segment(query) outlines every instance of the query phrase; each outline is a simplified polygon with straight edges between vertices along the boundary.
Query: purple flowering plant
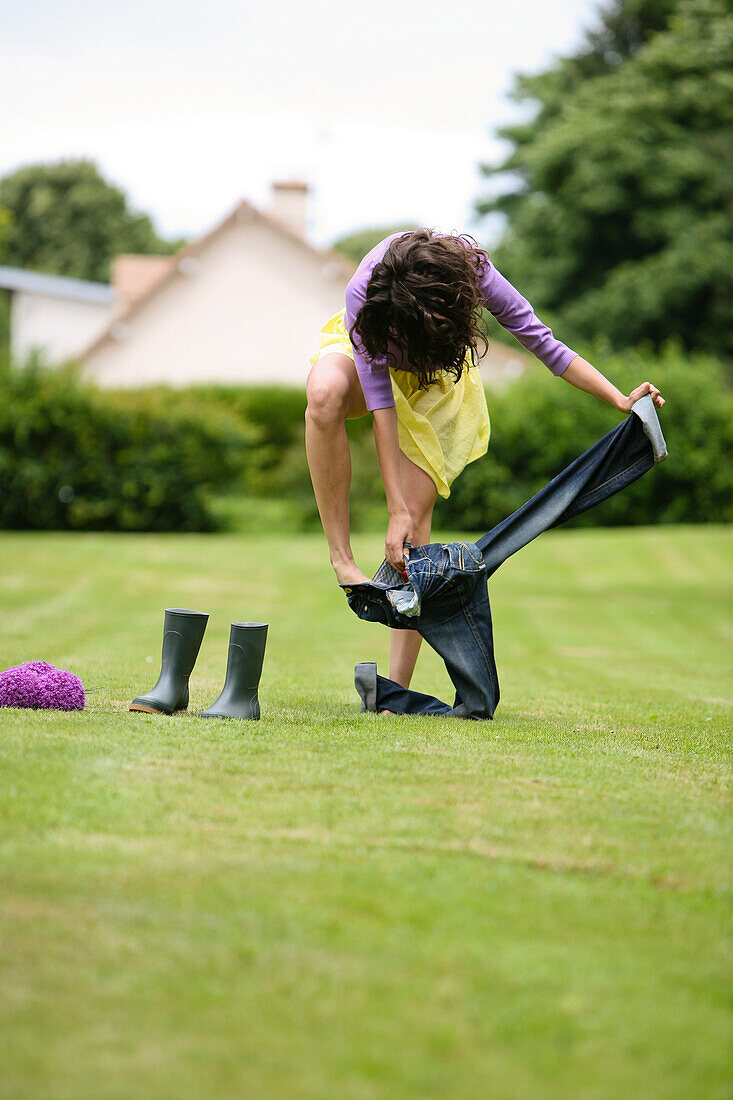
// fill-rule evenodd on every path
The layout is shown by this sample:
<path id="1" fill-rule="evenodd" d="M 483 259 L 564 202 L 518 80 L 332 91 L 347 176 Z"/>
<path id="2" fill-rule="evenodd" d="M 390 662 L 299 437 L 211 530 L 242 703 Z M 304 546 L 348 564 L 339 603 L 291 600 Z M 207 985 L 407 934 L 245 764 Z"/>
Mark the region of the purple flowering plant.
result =
<path id="1" fill-rule="evenodd" d="M 84 709 L 86 699 L 83 685 L 79 677 L 66 670 L 60 669 L 49 663 L 41 661 L 30 661 L 7 669 L 0 673 L 0 707 L 70 710 Z"/>

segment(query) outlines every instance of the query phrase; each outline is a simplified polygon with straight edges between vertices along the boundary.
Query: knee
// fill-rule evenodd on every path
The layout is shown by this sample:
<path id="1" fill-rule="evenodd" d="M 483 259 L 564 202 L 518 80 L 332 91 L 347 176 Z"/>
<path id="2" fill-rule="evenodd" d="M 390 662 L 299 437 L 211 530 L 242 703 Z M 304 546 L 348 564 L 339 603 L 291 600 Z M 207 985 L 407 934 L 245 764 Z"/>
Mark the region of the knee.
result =
<path id="1" fill-rule="evenodd" d="M 306 393 L 307 401 L 306 418 L 319 427 L 330 427 L 346 419 L 348 393 L 341 378 L 337 375 L 329 372 L 318 372 L 314 369 L 308 381 Z"/>

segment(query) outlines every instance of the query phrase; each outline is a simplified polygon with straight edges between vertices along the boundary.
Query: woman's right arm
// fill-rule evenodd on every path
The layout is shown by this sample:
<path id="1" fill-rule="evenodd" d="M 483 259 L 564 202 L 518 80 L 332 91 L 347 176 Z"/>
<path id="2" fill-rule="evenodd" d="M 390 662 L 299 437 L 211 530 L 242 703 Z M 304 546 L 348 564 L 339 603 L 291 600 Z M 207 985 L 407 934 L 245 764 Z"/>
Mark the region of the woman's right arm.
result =
<path id="1" fill-rule="evenodd" d="M 367 357 L 360 344 L 359 337 L 355 334 L 351 340 L 356 371 L 364 394 L 367 410 L 372 413 L 375 409 L 388 408 L 395 405 L 387 359 L 373 360 Z M 359 270 L 347 286 L 345 298 L 345 325 L 350 334 L 357 315 L 365 300 L 365 277 Z"/>
<path id="2" fill-rule="evenodd" d="M 398 425 L 396 409 L 393 407 L 376 409 L 372 413 L 375 443 L 380 470 L 387 500 L 389 519 L 387 534 L 385 541 L 385 557 L 394 568 L 401 570 L 405 568 L 403 548 L 405 543 L 411 543 L 413 535 L 412 519 L 405 501 L 400 472 L 400 455 Z"/>
<path id="3" fill-rule="evenodd" d="M 356 370 L 363 390 L 367 409 L 372 414 L 375 443 L 381 475 L 385 490 L 389 519 L 387 534 L 385 541 L 385 556 L 393 567 L 402 570 L 404 566 L 403 545 L 412 541 L 412 520 L 405 501 L 401 480 L 398 424 L 390 373 L 386 359 L 378 361 L 372 360 L 363 353 L 357 336 L 352 342 Z M 366 256 L 347 286 L 345 322 L 349 333 L 366 297 L 366 290 L 373 266 L 382 256 L 392 238 L 398 234 L 394 234 L 382 242 Z"/>

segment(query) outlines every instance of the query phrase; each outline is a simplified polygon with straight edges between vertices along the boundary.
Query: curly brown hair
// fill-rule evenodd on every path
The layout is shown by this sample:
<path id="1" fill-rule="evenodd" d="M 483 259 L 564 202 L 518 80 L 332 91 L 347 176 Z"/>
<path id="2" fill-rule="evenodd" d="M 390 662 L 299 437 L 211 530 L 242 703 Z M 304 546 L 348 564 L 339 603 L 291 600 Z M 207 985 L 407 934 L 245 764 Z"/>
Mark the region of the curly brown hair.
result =
<path id="1" fill-rule="evenodd" d="M 473 364 L 477 363 L 481 343 L 483 355 L 489 348 L 482 312 L 484 298 L 479 285 L 480 270 L 489 257 L 469 235 L 443 236 L 430 229 L 420 229 L 405 233 L 391 242 L 382 259 L 374 268 L 366 290 L 366 299 L 350 330 L 352 342 L 357 338 L 366 354 L 373 360 L 385 358 L 394 367 L 400 361 L 390 345 L 396 346 L 405 357 L 412 371 L 417 375 L 419 389 L 425 389 L 436 380 L 440 372 L 446 372 L 459 381 L 469 354 Z"/>

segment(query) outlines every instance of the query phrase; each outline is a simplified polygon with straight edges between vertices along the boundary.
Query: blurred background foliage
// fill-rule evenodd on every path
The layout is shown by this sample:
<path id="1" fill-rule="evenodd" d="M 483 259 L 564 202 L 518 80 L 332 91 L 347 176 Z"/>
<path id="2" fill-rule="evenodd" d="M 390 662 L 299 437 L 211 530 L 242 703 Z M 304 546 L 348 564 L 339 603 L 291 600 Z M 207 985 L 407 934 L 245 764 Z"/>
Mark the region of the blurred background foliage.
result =
<path id="1" fill-rule="evenodd" d="M 242 472 L 248 442 L 246 425 L 227 414 L 225 403 L 200 410 L 191 398 L 172 402 L 159 392 L 123 393 L 102 392 L 83 382 L 73 368 L 45 368 L 33 361 L 21 367 L 0 366 L 0 384 L 6 399 L 0 404 L 0 528 L 188 531 L 216 528 L 209 501 L 210 492 L 230 485 Z"/>
<path id="2" fill-rule="evenodd" d="M 1 370 L 0 381 L 7 398 L 0 408 L 0 525 L 7 528 L 156 530 L 269 529 L 299 531 L 318 528 L 318 519 L 304 452 L 304 392 L 281 387 L 237 388 L 219 386 L 111 392 L 94 390 L 70 369 L 47 369 L 33 364 Z M 661 416 L 671 456 L 657 471 L 575 522 L 582 525 L 727 521 L 733 518 L 733 392 L 725 385 L 721 363 L 704 353 L 690 354 L 671 344 L 654 357 L 638 352 L 617 356 L 594 355 L 597 364 L 627 390 L 651 373 L 669 400 Z M 469 532 L 484 531 L 512 511 L 620 419 L 619 413 L 560 382 L 539 366 L 502 391 L 487 391 L 493 433 L 488 454 L 467 468 L 454 485 L 451 496 L 436 507 L 436 526 Z M 383 528 L 385 502 L 368 417 L 348 423 L 353 463 L 352 512 L 355 530 Z"/>
<path id="3" fill-rule="evenodd" d="M 565 341 L 577 348 L 626 392 L 646 378 L 659 385 L 668 401 L 662 417 L 671 457 L 658 471 L 576 522 L 589 524 L 729 521 L 733 508 L 731 359 L 733 355 L 733 14 L 728 0 L 611 0 L 574 55 L 558 58 L 542 73 L 517 77 L 514 98 L 527 109 L 525 121 L 500 130 L 508 151 L 502 162 L 483 166 L 485 192 L 476 213 L 500 219 L 503 233 L 491 256 Z M 97 391 L 70 368 L 50 370 L 37 363 L 8 365 L 0 366 L 0 527 L 140 530 L 205 530 L 225 527 L 316 528 L 318 520 L 303 449 L 304 393 L 279 387 L 236 388 L 216 386 L 114 393 Z M 131 209 L 124 194 L 86 160 L 25 167 L 0 180 L 0 263 L 94 280 L 108 280 L 111 260 L 120 252 L 169 253 L 183 242 L 161 240 L 148 217 Z M 554 379 L 539 365 L 506 389 L 488 392 L 493 434 L 488 456 L 467 468 L 447 501 L 437 504 L 436 524 L 468 532 L 486 529 L 510 512 L 617 421 L 614 411 Z M 384 500 L 368 418 L 348 424 L 353 454 L 352 512 L 356 529 L 384 527 Z M 355 263 L 388 233 L 414 227 L 409 223 L 360 230 L 335 242 L 333 247 Z M 0 293 L 0 348 L 7 346 L 7 302 Z M 491 338 L 512 340 L 494 325 Z"/>
<path id="4" fill-rule="evenodd" d="M 707 349 L 729 357 L 733 351 L 733 15 L 729 0 L 616 0 L 602 16 L 601 29 L 591 34 L 577 55 L 561 59 L 542 74 L 518 78 L 513 97 L 533 111 L 529 121 L 500 130 L 510 149 L 504 161 L 483 167 L 492 191 L 477 207 L 482 214 L 501 212 L 507 227 L 494 255 L 498 266 L 549 319 L 559 325 L 566 343 L 590 340 L 602 332 L 615 350 L 646 341 L 659 348 L 673 333 L 687 349 Z"/>
<path id="5" fill-rule="evenodd" d="M 166 241 L 158 236 L 149 217 L 131 209 L 124 192 L 103 178 L 95 164 L 85 160 L 69 160 L 49 165 L 29 165 L 0 179 L 0 262 L 6 265 L 59 275 L 104 282 L 109 280 L 111 260 L 120 253 L 169 254 L 181 247 L 182 241 Z"/>

